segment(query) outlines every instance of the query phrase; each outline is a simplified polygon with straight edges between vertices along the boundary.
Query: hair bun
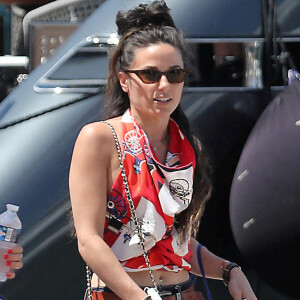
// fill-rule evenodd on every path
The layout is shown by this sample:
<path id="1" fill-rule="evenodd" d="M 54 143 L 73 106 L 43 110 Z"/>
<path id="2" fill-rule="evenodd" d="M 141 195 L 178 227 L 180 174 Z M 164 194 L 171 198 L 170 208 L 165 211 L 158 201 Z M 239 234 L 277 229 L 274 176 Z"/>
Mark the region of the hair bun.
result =
<path id="1" fill-rule="evenodd" d="M 127 11 L 119 11 L 116 18 L 116 22 L 118 29 L 118 34 L 122 35 L 133 30 L 141 29 L 147 26 L 168 26 L 176 28 L 174 21 L 169 13 L 169 9 L 164 1 L 154 1 L 148 4 L 141 4 L 135 8 Z"/>

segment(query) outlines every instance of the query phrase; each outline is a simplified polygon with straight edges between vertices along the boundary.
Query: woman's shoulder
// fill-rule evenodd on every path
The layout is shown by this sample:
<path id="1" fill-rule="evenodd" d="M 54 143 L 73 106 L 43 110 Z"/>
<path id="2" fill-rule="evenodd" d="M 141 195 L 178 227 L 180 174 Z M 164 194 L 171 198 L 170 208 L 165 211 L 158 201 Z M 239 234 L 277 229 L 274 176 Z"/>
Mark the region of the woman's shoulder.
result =
<path id="1" fill-rule="evenodd" d="M 110 127 L 104 122 L 99 121 L 101 122 L 95 122 L 84 125 L 80 131 L 78 137 L 78 139 L 84 140 L 90 143 L 90 142 L 95 143 L 104 143 L 109 142 L 113 138 Z M 118 130 L 120 126 L 120 118 L 116 118 L 112 119 L 105 120 L 115 128 L 115 130 Z"/>
<path id="2" fill-rule="evenodd" d="M 105 123 L 101 122 L 94 122 L 85 125 L 82 127 L 77 137 L 74 149 L 76 153 L 81 153 L 81 155 L 88 154 L 90 157 L 99 156 L 100 153 L 102 157 L 109 157 L 112 153 L 112 149 L 115 145 L 114 139 L 110 129 Z M 118 120 L 109 121 L 117 126 Z"/>
<path id="3" fill-rule="evenodd" d="M 101 122 L 92 122 L 94 123 L 90 123 L 83 126 L 80 131 L 77 138 L 77 142 L 85 142 L 89 144 L 90 145 L 94 145 L 98 143 L 102 143 L 107 141 L 109 138 L 109 132 L 107 129 L 107 125 Z"/>

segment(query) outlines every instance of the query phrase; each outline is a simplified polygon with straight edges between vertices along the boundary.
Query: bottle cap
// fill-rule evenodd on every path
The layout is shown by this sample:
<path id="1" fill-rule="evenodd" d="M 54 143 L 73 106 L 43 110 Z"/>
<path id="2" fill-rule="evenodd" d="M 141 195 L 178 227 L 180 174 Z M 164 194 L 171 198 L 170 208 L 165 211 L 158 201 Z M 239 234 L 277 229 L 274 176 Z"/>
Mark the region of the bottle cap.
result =
<path id="1" fill-rule="evenodd" d="M 19 206 L 11 204 L 7 204 L 6 206 L 8 210 L 16 212 L 19 210 Z"/>

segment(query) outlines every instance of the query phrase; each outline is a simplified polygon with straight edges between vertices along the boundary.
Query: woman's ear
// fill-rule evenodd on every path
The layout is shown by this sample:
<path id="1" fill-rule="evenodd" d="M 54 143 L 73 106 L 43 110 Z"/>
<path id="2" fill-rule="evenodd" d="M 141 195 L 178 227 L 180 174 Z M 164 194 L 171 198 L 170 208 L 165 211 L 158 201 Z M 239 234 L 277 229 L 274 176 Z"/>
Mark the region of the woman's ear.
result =
<path id="1" fill-rule="evenodd" d="M 120 71 L 119 73 L 118 71 L 118 77 L 120 84 L 122 88 L 125 93 L 128 93 L 128 78 L 126 74 L 124 72 Z"/>

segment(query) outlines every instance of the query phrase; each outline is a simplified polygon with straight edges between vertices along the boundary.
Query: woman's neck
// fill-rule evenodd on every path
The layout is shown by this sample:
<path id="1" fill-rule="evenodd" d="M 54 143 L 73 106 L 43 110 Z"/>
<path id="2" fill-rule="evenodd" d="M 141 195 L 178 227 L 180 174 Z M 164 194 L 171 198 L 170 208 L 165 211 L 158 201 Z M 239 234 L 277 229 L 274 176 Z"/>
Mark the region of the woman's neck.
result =
<path id="1" fill-rule="evenodd" d="M 165 164 L 169 143 L 169 131 L 168 133 L 169 116 L 166 118 L 161 117 L 157 118 L 151 117 L 152 118 L 140 117 L 139 115 L 132 113 L 132 115 L 139 125 L 144 131 L 146 134 L 150 144 L 156 155 L 156 156 L 160 163 Z"/>
<path id="2" fill-rule="evenodd" d="M 145 116 L 141 117 L 140 116 L 133 112 L 132 113 L 133 117 L 144 131 L 146 134 L 149 141 L 151 145 L 155 143 L 164 143 L 167 141 L 168 137 L 168 131 L 169 117 L 170 116 L 166 117 L 153 118 L 153 116 L 148 118 L 144 117 Z"/>

